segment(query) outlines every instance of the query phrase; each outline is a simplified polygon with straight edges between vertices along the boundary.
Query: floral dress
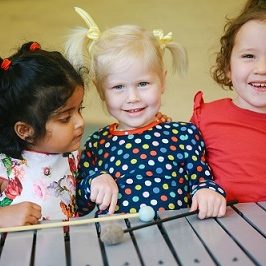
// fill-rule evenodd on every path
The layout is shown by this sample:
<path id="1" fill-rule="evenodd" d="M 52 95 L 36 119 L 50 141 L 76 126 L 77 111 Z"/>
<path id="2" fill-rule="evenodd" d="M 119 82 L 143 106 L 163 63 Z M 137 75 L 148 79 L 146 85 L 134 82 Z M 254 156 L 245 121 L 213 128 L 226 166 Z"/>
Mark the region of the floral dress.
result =
<path id="1" fill-rule="evenodd" d="M 42 209 L 42 220 L 67 220 L 72 217 L 75 217 L 75 200 L 76 180 L 78 156 L 78 151 L 65 154 L 52 154 L 40 153 L 32 151 L 24 151 L 22 155 L 24 160 L 11 158 L 4 154 L 0 154 L 0 178 L 2 191 L 0 191 L 0 207 L 2 207 L 26 201 L 30 201 L 40 205 Z"/>

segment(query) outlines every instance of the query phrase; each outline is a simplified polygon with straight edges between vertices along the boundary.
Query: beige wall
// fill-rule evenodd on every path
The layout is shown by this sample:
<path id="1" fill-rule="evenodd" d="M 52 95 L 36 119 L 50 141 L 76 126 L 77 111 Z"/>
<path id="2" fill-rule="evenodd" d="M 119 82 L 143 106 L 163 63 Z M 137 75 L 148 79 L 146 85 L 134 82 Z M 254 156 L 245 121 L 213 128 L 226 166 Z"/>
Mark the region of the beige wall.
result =
<path id="1" fill-rule="evenodd" d="M 163 97 L 162 111 L 177 120 L 189 120 L 192 109 L 194 93 L 198 90 L 204 90 L 206 101 L 233 94 L 223 90 L 214 83 L 210 77 L 209 72 L 210 65 L 214 62 L 214 54 L 218 47 L 226 16 L 232 17 L 237 14 L 245 0 L 225 0 L 221 1 L 213 0 L 85 0 L 0 0 L 0 30 L 1 34 L 0 56 L 4 57 L 13 52 L 15 48 L 25 41 L 36 40 L 40 42 L 44 48 L 62 50 L 64 38 L 70 28 L 80 25 L 84 26 L 83 22 L 79 16 L 74 12 L 73 7 L 78 6 L 88 11 L 94 18 L 101 29 L 121 24 L 135 23 L 143 26 L 151 30 L 155 28 L 162 28 L 166 33 L 172 31 L 176 40 L 183 44 L 187 48 L 189 59 L 189 71 L 187 77 L 181 80 L 178 76 L 171 76 L 171 71 L 168 72 L 167 89 Z M 86 107 L 84 114 L 86 121 L 90 124 L 103 124 L 113 120 L 104 113 L 95 91 L 91 89 L 86 96 Z"/>

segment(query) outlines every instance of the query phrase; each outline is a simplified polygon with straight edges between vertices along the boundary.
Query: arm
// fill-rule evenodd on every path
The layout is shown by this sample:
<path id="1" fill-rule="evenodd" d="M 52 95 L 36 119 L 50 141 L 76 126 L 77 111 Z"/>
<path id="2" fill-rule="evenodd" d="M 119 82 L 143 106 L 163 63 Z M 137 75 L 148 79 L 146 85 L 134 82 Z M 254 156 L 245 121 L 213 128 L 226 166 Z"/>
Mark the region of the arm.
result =
<path id="1" fill-rule="evenodd" d="M 41 217 L 42 217 L 41 208 L 39 205 L 32 202 L 23 202 L 11 205 L 12 200 L 4 194 L 11 191 L 13 197 L 16 193 L 20 195 L 20 187 L 21 185 L 18 179 L 11 180 L 7 178 L 8 177 L 2 174 L 7 172 L 6 168 L 1 163 L 0 170 L 1 174 L 0 178 L 0 199 L 1 197 L 0 204 L 0 227 L 5 227 L 18 226 L 36 224 Z M 12 181 L 14 181 L 15 186 L 12 186 Z"/>
<path id="2" fill-rule="evenodd" d="M 41 207 L 38 205 L 34 203 L 30 202 L 22 202 L 17 204 L 1 207 L 0 208 L 0 227 L 9 227 L 14 226 L 29 225 L 36 224 L 41 217 Z"/>
<path id="3" fill-rule="evenodd" d="M 212 172 L 205 159 L 205 145 L 198 129 L 194 125 L 190 128 L 193 130 L 193 134 L 190 135 L 191 138 L 190 143 L 191 148 L 188 152 L 190 153 L 186 162 L 186 168 L 189 178 L 190 190 L 192 198 L 191 210 L 199 209 L 199 218 L 204 219 L 202 218 L 221 216 L 225 215 L 226 206 L 225 193 L 222 188 L 217 185 L 213 180 Z"/>
<path id="4" fill-rule="evenodd" d="M 99 165 L 99 157 L 97 154 L 97 150 L 90 147 L 94 147 L 94 143 L 89 139 L 86 144 L 84 149 L 81 155 L 81 159 L 79 165 L 79 173 L 77 179 L 77 198 L 78 214 L 83 215 L 89 213 L 95 207 L 95 203 L 99 205 L 99 210 L 106 210 L 109 206 L 109 213 L 113 213 L 117 202 L 118 190 L 117 184 L 111 175 L 106 171 L 101 169 L 101 165 Z"/>

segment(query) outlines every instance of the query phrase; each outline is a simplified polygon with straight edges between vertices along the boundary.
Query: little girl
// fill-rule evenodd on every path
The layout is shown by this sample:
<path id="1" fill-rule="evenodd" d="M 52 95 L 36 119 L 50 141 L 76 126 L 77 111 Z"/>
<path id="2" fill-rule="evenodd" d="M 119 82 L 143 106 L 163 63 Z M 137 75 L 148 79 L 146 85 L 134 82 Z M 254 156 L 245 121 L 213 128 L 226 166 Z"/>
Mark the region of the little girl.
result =
<path id="1" fill-rule="evenodd" d="M 226 24 L 224 35 L 221 38 L 221 48 L 216 60 L 216 65 L 213 70 L 213 76 L 215 81 L 223 87 L 233 88 L 236 93 L 235 99 L 222 99 L 209 103 L 204 103 L 202 93 L 198 93 L 195 98 L 194 112 L 192 120 L 200 129 L 206 144 L 207 153 L 207 160 L 213 171 L 216 182 L 224 188 L 227 193 L 227 199 L 230 200 L 234 199 L 240 202 L 253 202 L 266 200 L 266 155 L 264 146 L 266 142 L 266 1 L 258 0 L 249 0 L 240 15 Z"/>
<path id="2" fill-rule="evenodd" d="M 109 113 L 117 119 L 117 123 L 109 125 L 92 134 L 87 141 L 81 156 L 77 186 L 77 201 L 79 214 L 84 214 L 90 211 L 93 206 L 92 202 L 98 203 L 100 210 L 109 209 L 109 213 L 118 212 L 135 213 L 144 205 L 151 205 L 156 211 L 163 210 L 170 210 L 189 207 L 192 198 L 192 210 L 199 208 L 199 217 L 223 216 L 225 212 L 225 204 L 224 191 L 213 182 L 210 169 L 205 162 L 205 148 L 199 132 L 195 126 L 190 123 L 176 122 L 166 123 L 155 117 L 161 106 L 161 96 L 165 89 L 166 70 L 163 58 L 164 51 L 168 48 L 172 55 L 174 68 L 181 72 L 186 68 L 186 52 L 173 41 L 171 32 L 164 36 L 162 31 L 158 30 L 152 33 L 140 27 L 133 25 L 127 25 L 115 27 L 100 33 L 99 29 L 92 19 L 84 10 L 76 9 L 89 26 L 89 30 L 85 29 L 77 29 L 67 43 L 66 48 L 70 61 L 81 68 L 86 55 L 82 48 L 86 42 L 89 61 L 89 71 L 94 84 Z"/>
<path id="3" fill-rule="evenodd" d="M 65 220 L 75 216 L 75 180 L 77 172 L 77 162 L 78 150 L 85 125 L 81 113 L 84 89 L 82 79 L 69 62 L 58 52 L 43 51 L 37 42 L 27 42 L 14 55 L 4 59 L 0 58 L 0 199 L 0 227 L 36 224 L 39 220 L 56 219 Z"/>

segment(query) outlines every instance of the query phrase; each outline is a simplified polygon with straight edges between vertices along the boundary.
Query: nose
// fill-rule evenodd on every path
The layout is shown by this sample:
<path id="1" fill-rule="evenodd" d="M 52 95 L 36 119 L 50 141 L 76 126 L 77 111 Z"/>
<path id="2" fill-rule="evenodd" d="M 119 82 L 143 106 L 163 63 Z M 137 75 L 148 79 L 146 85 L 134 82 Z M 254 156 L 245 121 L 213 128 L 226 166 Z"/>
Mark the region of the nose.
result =
<path id="1" fill-rule="evenodd" d="M 139 93 L 138 89 L 135 87 L 131 87 L 129 88 L 128 89 L 127 102 L 130 103 L 136 102 L 140 100 Z"/>
<path id="2" fill-rule="evenodd" d="M 255 73 L 258 74 L 266 74 L 266 56 L 265 56 L 261 58 L 257 61 L 256 66 Z"/>
<path id="3" fill-rule="evenodd" d="M 82 128 L 82 129 L 84 128 L 84 124 L 85 124 L 84 120 L 81 114 L 82 113 L 77 113 L 75 119 L 75 129 Z"/>

